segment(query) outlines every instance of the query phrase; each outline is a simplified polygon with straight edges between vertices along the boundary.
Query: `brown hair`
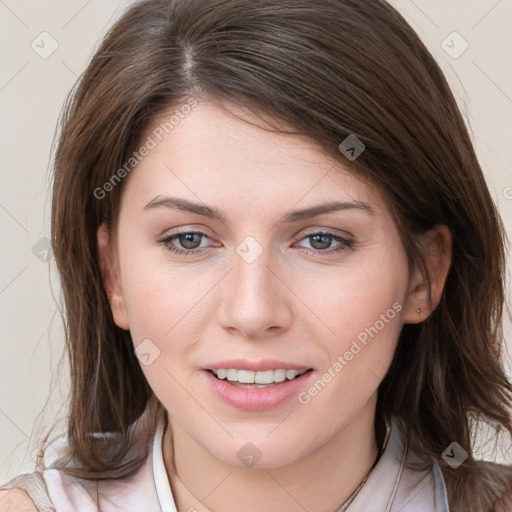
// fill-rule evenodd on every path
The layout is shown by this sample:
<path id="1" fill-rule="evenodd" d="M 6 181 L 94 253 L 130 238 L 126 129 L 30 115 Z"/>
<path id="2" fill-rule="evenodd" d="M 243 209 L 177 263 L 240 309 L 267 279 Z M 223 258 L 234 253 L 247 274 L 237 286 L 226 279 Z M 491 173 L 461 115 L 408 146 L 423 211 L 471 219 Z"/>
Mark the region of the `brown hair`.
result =
<path id="1" fill-rule="evenodd" d="M 501 322 L 504 299 L 504 230 L 486 185 L 466 127 L 442 71 L 413 30 L 395 9 L 382 0 L 147 0 L 132 5 L 110 30 L 65 104 L 55 158 L 52 215 L 52 246 L 60 275 L 66 311 L 66 334 L 72 381 L 68 429 L 69 453 L 82 467 L 66 467 L 64 460 L 57 466 L 71 475 L 88 479 L 127 476 L 142 464 L 142 456 L 123 459 L 139 431 L 149 434 L 165 411 L 150 389 L 134 353 L 130 333 L 114 325 L 98 262 L 96 232 L 103 220 L 110 226 L 113 237 L 125 178 L 100 200 L 95 193 L 127 162 L 150 119 L 195 97 L 253 106 L 256 111 L 278 121 L 319 143 L 325 152 L 372 183 L 387 198 L 412 266 L 423 269 L 419 235 L 439 224 L 448 225 L 452 235 L 452 263 L 441 302 L 424 323 L 404 326 L 392 364 L 379 389 L 377 411 L 380 418 L 400 417 L 405 421 L 408 437 L 415 451 L 433 456 L 444 471 L 452 511 L 487 511 L 512 484 L 506 482 L 506 467 L 474 461 L 471 429 L 477 419 L 512 433 L 512 388 L 500 364 L 503 341 Z M 364 154 L 349 163 L 337 147 L 349 134 L 354 134 L 367 146 Z M 456 470 L 450 468 L 440 455 L 455 440 L 469 452 L 469 458 Z M 88 434 L 100 431 L 120 432 L 120 444 L 106 457 L 104 442 Z"/>

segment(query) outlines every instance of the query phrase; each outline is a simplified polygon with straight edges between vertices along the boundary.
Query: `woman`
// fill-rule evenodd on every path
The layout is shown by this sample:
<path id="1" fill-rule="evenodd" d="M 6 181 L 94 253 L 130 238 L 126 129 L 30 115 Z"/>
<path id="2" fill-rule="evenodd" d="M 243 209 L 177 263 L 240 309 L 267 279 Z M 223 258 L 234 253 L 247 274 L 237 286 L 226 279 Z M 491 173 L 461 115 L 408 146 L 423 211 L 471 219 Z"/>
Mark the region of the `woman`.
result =
<path id="1" fill-rule="evenodd" d="M 43 471 L 17 477 L 5 485 L 0 510 L 116 510 L 223 511 L 472 511 L 511 510 L 512 468 L 475 460 L 473 434 L 476 421 L 512 434 L 512 388 L 501 366 L 504 254 L 502 225 L 486 185 L 463 120 L 439 67 L 404 19 L 383 0 L 307 0 L 147 0 L 131 6 L 106 36 L 66 106 L 55 160 L 52 220 L 53 248 L 64 291 L 72 385 L 67 437 L 53 444 L 61 456 Z"/>

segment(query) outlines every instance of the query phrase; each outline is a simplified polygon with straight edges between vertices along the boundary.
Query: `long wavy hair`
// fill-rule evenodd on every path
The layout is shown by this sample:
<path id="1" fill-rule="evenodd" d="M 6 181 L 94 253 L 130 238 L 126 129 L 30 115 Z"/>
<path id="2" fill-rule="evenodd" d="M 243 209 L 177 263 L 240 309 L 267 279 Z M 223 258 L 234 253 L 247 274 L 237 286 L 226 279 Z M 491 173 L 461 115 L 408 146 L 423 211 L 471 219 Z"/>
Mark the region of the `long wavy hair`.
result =
<path id="1" fill-rule="evenodd" d="M 379 190 L 389 204 L 412 268 L 424 269 L 419 236 L 438 224 L 448 225 L 452 235 L 452 263 L 440 304 L 422 324 L 403 326 L 392 364 L 378 391 L 377 418 L 388 420 L 393 416 L 403 419 L 410 444 L 418 453 L 431 455 L 443 470 L 452 511 L 485 512 L 512 486 L 510 467 L 474 459 L 474 425 L 484 423 L 497 434 L 512 433 L 512 387 L 503 369 L 502 315 L 505 302 L 505 258 L 503 225 L 487 187 L 466 126 L 441 69 L 412 28 L 394 8 L 382 0 L 144 0 L 129 7 L 108 32 L 68 98 L 61 117 L 53 166 L 52 245 L 62 285 L 67 348 L 72 375 L 67 430 L 69 453 L 54 466 L 76 477 L 87 479 L 126 477 L 139 468 L 146 454 L 126 455 L 137 437 L 149 436 L 166 412 L 147 383 L 133 349 L 130 333 L 115 325 L 105 290 L 97 252 L 97 228 L 105 221 L 115 235 L 121 195 L 129 174 L 99 199 L 97 192 L 131 157 L 149 122 L 161 113 L 200 98 L 250 107 L 280 124 L 275 132 L 302 134 L 319 143 L 323 150 Z M 351 133 L 365 144 L 366 152 L 350 163 L 337 147 Z M 460 467 L 452 470 L 441 454 L 455 440 L 470 454 Z M 119 437 L 100 439 L 91 432 L 117 432 Z M 71 457 L 80 464 L 69 466 Z"/>

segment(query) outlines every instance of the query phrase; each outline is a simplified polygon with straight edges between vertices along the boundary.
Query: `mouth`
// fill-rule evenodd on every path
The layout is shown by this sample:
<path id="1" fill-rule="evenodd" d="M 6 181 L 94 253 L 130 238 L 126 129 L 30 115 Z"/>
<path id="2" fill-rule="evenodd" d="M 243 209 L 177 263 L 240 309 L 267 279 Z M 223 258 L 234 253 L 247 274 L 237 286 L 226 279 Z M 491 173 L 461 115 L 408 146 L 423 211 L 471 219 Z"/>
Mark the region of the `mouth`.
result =
<path id="1" fill-rule="evenodd" d="M 275 359 L 269 359 L 257 361 L 251 361 L 240 359 L 233 359 L 208 364 L 203 369 L 203 374 L 206 378 L 206 384 L 214 394 L 225 403 L 240 410 L 251 412 L 269 411 L 288 402 L 302 389 L 306 387 L 315 369 L 306 366 Z"/>
<path id="2" fill-rule="evenodd" d="M 310 368 L 304 370 L 288 369 L 271 369 L 260 371 L 243 370 L 230 368 L 219 368 L 215 369 L 207 369 L 217 380 L 223 381 L 235 387 L 248 388 L 264 388 L 275 387 L 284 383 L 300 378 L 305 374 L 314 370 Z"/>

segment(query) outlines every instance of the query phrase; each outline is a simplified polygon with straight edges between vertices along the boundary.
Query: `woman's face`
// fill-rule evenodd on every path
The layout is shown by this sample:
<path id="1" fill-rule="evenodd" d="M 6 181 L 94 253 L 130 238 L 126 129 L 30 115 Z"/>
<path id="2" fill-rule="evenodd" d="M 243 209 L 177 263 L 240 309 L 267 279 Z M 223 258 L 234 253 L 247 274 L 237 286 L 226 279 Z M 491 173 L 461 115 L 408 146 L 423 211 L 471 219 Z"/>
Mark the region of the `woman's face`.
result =
<path id="1" fill-rule="evenodd" d="M 381 196 L 319 150 L 313 142 L 304 137 L 271 133 L 239 120 L 212 104 L 201 103 L 167 133 L 158 128 L 163 119 L 156 120 L 142 140 L 152 147 L 130 176 L 123 194 L 117 236 L 118 277 L 110 298 L 117 325 L 130 330 L 141 365 L 151 387 L 169 413 L 171 425 L 220 460 L 236 465 L 246 464 L 247 456 L 260 460 L 259 467 L 274 467 L 295 461 L 329 442 L 359 416 L 373 417 L 377 387 L 388 370 L 403 323 L 418 321 L 417 303 L 404 249 L 389 211 Z M 259 387 L 248 385 L 254 378 Z"/>

